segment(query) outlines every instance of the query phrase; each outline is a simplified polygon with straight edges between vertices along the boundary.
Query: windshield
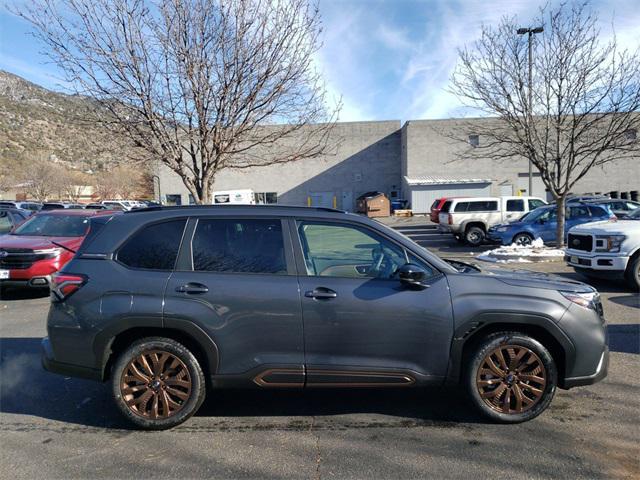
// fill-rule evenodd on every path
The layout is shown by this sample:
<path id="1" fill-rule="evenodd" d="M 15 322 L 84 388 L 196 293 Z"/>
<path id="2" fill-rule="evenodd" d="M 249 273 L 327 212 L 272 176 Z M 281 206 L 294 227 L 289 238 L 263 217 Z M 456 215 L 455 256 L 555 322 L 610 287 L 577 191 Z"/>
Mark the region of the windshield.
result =
<path id="1" fill-rule="evenodd" d="M 33 217 L 18 227 L 11 235 L 30 236 L 45 236 L 68 237 L 80 237 L 86 234 L 89 223 L 89 217 L 78 216 L 50 215 L 38 215 Z"/>
<path id="2" fill-rule="evenodd" d="M 521 217 L 519 221 L 529 223 L 537 220 L 543 218 L 547 219 L 552 213 L 555 213 L 555 208 L 538 208 Z"/>

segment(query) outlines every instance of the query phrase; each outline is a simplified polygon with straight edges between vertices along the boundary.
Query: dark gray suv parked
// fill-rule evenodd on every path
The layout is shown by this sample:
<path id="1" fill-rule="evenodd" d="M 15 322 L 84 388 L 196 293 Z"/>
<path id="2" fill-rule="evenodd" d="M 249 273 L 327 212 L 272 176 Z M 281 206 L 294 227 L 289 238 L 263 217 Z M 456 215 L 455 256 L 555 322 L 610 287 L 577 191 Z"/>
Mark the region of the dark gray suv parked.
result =
<path id="1" fill-rule="evenodd" d="M 116 403 L 125 416 L 142 428 L 165 429 L 181 423 L 195 413 L 205 398 L 205 385 L 215 388 L 248 386 L 261 388 L 366 387 L 413 387 L 425 385 L 464 384 L 475 407 L 493 420 L 512 423 L 533 419 L 549 405 L 556 389 L 591 384 L 607 376 L 608 354 L 603 314 L 597 291 L 584 284 L 543 275 L 492 271 L 487 273 L 467 264 L 441 259 L 393 230 L 367 218 L 327 209 L 272 206 L 161 207 L 92 219 L 91 230 L 77 254 L 56 277 L 48 321 L 48 338 L 43 339 L 43 365 L 50 371 L 110 382 Z"/>

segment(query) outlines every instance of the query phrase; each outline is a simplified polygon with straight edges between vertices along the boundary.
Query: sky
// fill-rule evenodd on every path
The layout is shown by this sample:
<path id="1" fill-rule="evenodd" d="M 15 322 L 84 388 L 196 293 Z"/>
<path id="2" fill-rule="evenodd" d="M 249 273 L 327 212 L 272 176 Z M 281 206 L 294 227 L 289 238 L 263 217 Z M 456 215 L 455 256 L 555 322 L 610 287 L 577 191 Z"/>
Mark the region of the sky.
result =
<path id="1" fill-rule="evenodd" d="M 343 101 L 339 121 L 436 119 L 463 116 L 465 111 L 456 98 L 447 92 L 447 86 L 457 60 L 457 49 L 472 43 L 479 35 L 482 24 L 496 25 L 504 15 L 515 16 L 523 26 L 528 26 L 545 0 L 319 0 L 323 24 L 323 46 L 315 58 L 316 66 L 323 74 L 330 99 Z M 28 25 L 5 9 L 0 11 L 0 69 L 9 71 L 50 89 L 61 90 L 60 74 L 39 52 L 42 48 L 29 33 Z M 640 44 L 640 6 L 637 0 L 593 0 L 590 5 L 599 14 L 602 41 L 610 39 L 614 28 L 619 43 L 623 48 L 636 49 Z"/>

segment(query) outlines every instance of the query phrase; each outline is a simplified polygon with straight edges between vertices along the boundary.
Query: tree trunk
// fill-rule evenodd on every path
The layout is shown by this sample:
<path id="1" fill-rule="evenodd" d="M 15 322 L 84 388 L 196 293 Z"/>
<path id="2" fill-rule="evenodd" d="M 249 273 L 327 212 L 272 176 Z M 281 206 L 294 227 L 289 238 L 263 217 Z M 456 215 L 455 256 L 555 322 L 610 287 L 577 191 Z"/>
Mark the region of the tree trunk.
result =
<path id="1" fill-rule="evenodd" d="M 556 239 L 556 243 L 558 247 L 563 247 L 565 243 L 565 232 L 566 194 L 561 196 L 556 199 L 557 211 L 557 220 Z"/>

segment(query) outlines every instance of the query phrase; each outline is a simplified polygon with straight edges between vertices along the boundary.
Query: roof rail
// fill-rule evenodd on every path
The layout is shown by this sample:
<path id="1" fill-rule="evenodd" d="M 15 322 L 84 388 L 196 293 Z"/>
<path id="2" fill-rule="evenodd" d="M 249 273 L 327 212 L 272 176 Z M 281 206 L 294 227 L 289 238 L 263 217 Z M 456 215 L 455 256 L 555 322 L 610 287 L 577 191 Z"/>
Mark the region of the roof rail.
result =
<path id="1" fill-rule="evenodd" d="M 191 205 L 169 206 L 152 206 L 140 208 L 136 208 L 122 213 L 129 214 L 154 211 L 177 210 L 195 210 L 215 208 L 266 208 L 264 209 L 273 208 L 297 209 L 304 210 L 312 210 L 339 213 L 349 213 L 345 211 L 328 207 L 314 207 L 295 205 L 273 204 L 260 204 L 256 205 L 238 204 L 229 205 L 229 204 L 216 205 L 210 204 L 203 205 Z"/>

